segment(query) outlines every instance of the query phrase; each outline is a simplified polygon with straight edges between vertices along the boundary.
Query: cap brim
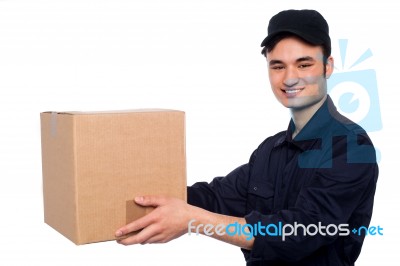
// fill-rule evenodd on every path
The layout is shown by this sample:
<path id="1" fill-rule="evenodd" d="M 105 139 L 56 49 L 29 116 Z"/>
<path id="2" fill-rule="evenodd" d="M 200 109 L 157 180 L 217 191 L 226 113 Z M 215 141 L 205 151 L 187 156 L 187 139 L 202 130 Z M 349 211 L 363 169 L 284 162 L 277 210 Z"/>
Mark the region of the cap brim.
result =
<path id="1" fill-rule="evenodd" d="M 289 29 L 283 29 L 279 31 L 268 35 L 262 42 L 261 45 L 261 47 L 267 46 L 269 42 L 270 42 L 278 35 L 282 33 L 291 33 L 304 40 L 312 44 L 319 45 L 324 43 L 325 42 L 321 39 L 316 38 L 303 33 L 295 30 Z"/>

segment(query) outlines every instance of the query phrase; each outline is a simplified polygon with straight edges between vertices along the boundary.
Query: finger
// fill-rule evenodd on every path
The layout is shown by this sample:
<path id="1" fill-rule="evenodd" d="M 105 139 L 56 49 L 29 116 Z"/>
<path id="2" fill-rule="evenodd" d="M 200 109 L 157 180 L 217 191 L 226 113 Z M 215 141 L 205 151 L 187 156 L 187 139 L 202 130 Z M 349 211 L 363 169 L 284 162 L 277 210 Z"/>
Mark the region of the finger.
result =
<path id="1" fill-rule="evenodd" d="M 115 232 L 115 236 L 118 237 L 140 230 L 150 225 L 154 220 L 154 213 L 152 212 L 148 214 L 124 226 L 120 228 Z"/>
<path id="2" fill-rule="evenodd" d="M 147 240 L 143 243 L 141 244 L 145 244 L 160 243 L 164 243 L 169 242 L 164 238 L 166 237 L 162 234 L 157 234 Z"/>
<path id="3" fill-rule="evenodd" d="M 157 226 L 153 224 L 145 228 L 137 234 L 117 241 L 120 244 L 126 245 L 139 244 L 145 244 L 147 240 L 148 240 L 154 237 L 159 234 L 158 226 Z"/>
<path id="4" fill-rule="evenodd" d="M 167 200 L 166 197 L 160 196 L 138 196 L 140 197 L 135 197 L 135 202 L 140 205 L 143 206 L 151 206 L 156 207 L 165 204 Z"/>

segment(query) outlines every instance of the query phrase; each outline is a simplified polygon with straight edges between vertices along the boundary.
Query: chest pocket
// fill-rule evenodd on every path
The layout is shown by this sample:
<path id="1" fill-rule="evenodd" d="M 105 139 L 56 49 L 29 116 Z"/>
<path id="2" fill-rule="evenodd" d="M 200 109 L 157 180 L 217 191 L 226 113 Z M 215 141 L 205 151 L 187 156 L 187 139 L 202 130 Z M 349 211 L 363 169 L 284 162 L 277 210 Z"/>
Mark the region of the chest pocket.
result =
<path id="1" fill-rule="evenodd" d="M 265 182 L 259 182 L 254 180 L 250 182 L 248 189 L 247 214 L 254 210 L 259 212 L 263 214 L 269 214 L 272 212 L 274 201 L 274 191 L 273 184 Z"/>

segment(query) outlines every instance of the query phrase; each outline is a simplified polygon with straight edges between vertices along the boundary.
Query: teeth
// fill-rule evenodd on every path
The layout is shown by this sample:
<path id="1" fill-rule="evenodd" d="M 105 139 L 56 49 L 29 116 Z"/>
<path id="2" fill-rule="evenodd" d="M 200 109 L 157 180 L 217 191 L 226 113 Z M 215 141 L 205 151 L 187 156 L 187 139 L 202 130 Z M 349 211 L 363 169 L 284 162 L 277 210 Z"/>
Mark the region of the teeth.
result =
<path id="1" fill-rule="evenodd" d="M 299 89 L 294 89 L 296 90 L 286 90 L 284 91 L 288 94 L 293 94 L 298 92 L 302 90 Z"/>

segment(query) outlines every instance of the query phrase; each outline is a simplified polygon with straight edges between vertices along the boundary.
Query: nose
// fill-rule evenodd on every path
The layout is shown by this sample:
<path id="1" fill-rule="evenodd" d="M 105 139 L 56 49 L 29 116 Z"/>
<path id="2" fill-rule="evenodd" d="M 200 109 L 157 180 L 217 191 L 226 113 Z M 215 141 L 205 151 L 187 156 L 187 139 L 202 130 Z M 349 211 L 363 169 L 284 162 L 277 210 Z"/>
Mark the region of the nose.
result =
<path id="1" fill-rule="evenodd" d="M 296 70 L 290 67 L 286 69 L 286 74 L 285 72 L 284 80 L 283 82 L 286 87 L 292 87 L 298 84 L 299 80 L 298 74 Z"/>

